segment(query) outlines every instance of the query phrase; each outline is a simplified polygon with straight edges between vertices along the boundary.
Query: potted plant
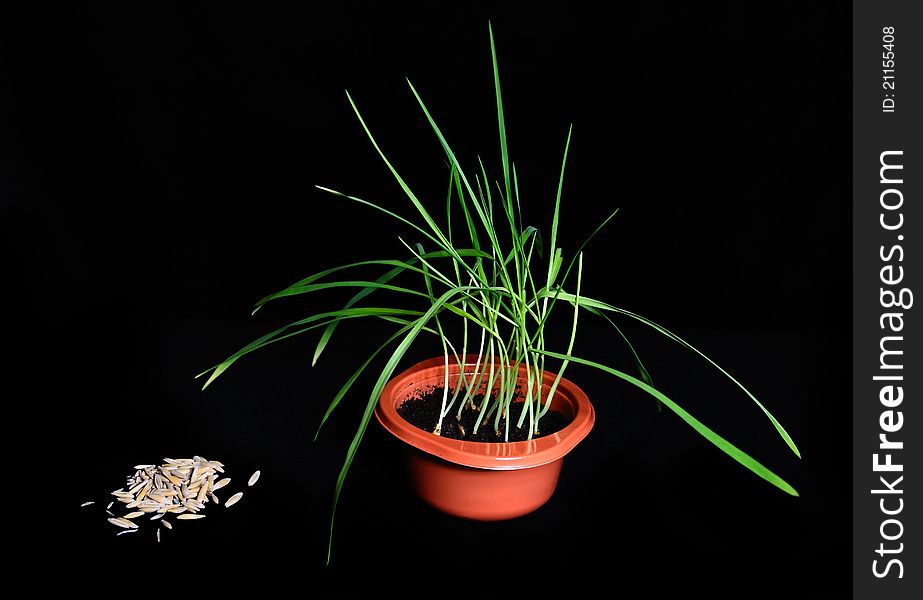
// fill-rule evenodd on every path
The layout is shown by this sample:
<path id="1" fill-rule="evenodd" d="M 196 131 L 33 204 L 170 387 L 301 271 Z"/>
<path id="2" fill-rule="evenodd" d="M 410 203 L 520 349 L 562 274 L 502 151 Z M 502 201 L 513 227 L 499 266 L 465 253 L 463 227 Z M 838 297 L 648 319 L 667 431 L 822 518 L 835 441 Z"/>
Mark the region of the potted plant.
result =
<path id="1" fill-rule="evenodd" d="M 312 331 L 321 332 L 311 365 L 317 362 L 340 323 L 354 319 L 376 319 L 391 323 L 395 329 L 361 364 L 333 398 L 321 422 L 321 428 L 361 374 L 374 365 L 378 375 L 339 474 L 334 495 L 334 508 L 361 440 L 374 414 L 386 430 L 405 442 L 414 488 L 425 501 L 448 513 L 472 519 L 489 520 L 512 518 L 538 508 L 552 495 L 564 456 L 587 435 L 594 423 L 594 409 L 581 389 L 562 376 L 572 362 L 604 371 L 648 393 L 730 457 L 788 494 L 798 496 L 793 486 L 723 438 L 656 389 L 640 358 L 613 317 L 635 320 L 697 354 L 736 384 L 763 412 L 792 451 L 801 456 L 793 440 L 771 413 L 736 379 L 680 337 L 643 316 L 582 294 L 583 251 L 588 241 L 618 213 L 616 208 L 569 257 L 558 244 L 557 236 L 565 167 L 571 136 L 568 131 L 547 245 L 538 229 L 524 224 L 516 167 L 508 155 L 503 104 L 492 29 L 490 36 L 501 162 L 501 179 L 491 183 L 483 162 L 473 172 L 465 170 L 412 84 L 410 89 L 446 155 L 448 188 L 445 200 L 446 222 L 439 223 L 386 157 L 349 94 L 348 99 L 364 131 L 413 209 L 413 217 L 396 213 L 379 204 L 319 186 L 320 190 L 371 208 L 411 228 L 420 238 L 413 244 L 400 239 L 408 255 L 403 259 L 375 259 L 326 269 L 258 301 L 254 312 L 273 300 L 339 288 L 357 289 L 345 306 L 307 316 L 258 338 L 206 372 L 208 385 L 240 358 L 274 342 Z M 637 375 L 572 354 L 581 314 L 601 319 L 632 352 Z M 417 364 L 394 376 L 403 358 L 423 333 L 437 337 L 443 354 Z M 545 332 L 562 312 L 569 336 L 566 348 L 548 348 Z M 384 272 L 372 279 L 352 275 L 370 268 Z M 392 300 L 369 301 L 388 295 Z"/>

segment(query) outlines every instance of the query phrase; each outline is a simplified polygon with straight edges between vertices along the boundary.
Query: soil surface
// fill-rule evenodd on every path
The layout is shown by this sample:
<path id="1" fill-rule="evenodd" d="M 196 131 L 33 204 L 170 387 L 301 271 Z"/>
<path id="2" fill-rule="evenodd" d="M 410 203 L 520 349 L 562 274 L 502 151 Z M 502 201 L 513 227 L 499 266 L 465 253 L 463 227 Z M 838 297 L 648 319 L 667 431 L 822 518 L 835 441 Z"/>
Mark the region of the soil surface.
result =
<path id="1" fill-rule="evenodd" d="M 506 417 L 500 419 L 499 433 L 495 431 L 493 425 L 495 414 L 483 419 L 477 433 L 473 435 L 474 427 L 479 413 L 468 405 L 464 408 L 460 419 L 456 420 L 457 405 L 442 421 L 441 435 L 448 438 L 471 441 L 500 443 L 505 442 Z M 443 387 L 419 394 L 420 396 L 406 400 L 397 410 L 399 415 L 414 426 L 428 432 L 433 432 L 438 420 L 443 398 Z M 558 410 L 550 410 L 541 419 L 539 423 L 540 433 L 532 438 L 542 437 L 558 432 L 570 423 L 570 419 Z M 513 419 L 510 424 L 509 441 L 525 441 L 528 435 L 529 419 L 527 415 L 520 429 L 515 426 L 522 408 L 521 400 L 510 407 Z M 475 397 L 475 403 L 479 406 L 483 399 L 483 394 Z M 451 399 L 451 389 L 448 395 Z"/>

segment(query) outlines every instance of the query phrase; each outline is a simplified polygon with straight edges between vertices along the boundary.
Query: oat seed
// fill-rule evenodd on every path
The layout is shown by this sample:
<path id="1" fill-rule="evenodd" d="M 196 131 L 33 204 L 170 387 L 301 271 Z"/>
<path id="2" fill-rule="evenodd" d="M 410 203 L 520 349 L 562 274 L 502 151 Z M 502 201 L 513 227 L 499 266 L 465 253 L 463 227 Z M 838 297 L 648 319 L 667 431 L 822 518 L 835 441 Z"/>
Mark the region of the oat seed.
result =
<path id="1" fill-rule="evenodd" d="M 248 483 L 248 487 L 252 487 L 259 480 L 260 476 L 260 470 L 256 470 L 252 475 L 249 480 Z"/>
<path id="2" fill-rule="evenodd" d="M 243 494 L 242 492 L 237 492 L 229 498 L 225 503 L 225 507 L 229 507 L 235 504 L 242 498 Z"/>
<path id="3" fill-rule="evenodd" d="M 122 518 L 109 518 L 108 521 L 114 525 L 125 529 L 132 528 L 138 528 L 137 524 L 135 524 Z"/>

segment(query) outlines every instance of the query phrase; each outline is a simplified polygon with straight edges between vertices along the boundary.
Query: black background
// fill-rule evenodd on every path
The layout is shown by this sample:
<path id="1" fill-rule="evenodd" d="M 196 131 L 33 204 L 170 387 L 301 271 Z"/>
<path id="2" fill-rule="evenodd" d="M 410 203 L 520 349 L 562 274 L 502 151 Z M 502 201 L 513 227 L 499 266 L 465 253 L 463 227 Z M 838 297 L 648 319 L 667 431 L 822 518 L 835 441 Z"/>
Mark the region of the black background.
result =
<path id="1" fill-rule="evenodd" d="M 338 577 L 382 567 L 416 579 L 436 575 L 449 591 L 506 573 L 520 585 L 578 574 L 617 586 L 640 582 L 654 593 L 677 584 L 693 590 L 745 590 L 767 584 L 847 589 L 849 522 L 848 415 L 850 34 L 848 4 L 620 4 L 612 17 L 586 3 L 533 3 L 527 8 L 486 3 L 420 7 L 340 2 L 322 6 L 73 6 L 44 15 L 11 15 L 3 41 L 3 231 L 13 303 L 31 316 L 30 327 L 11 370 L 32 379 L 42 430 L 32 441 L 65 452 L 73 463 L 60 504 L 62 562 L 98 574 L 121 562 L 187 553 L 226 567 L 249 562 L 281 579 Z M 575 125 L 564 190 L 560 244 L 568 253 L 616 206 L 622 211 L 586 251 L 584 292 L 637 311 L 679 332 L 747 384 L 791 431 L 805 458 L 792 457 L 766 420 L 721 376 L 649 329 L 625 325 L 664 392 L 790 481 L 803 496 L 791 499 L 738 467 L 669 413 L 657 413 L 651 400 L 595 372 L 573 367 L 568 371 L 598 407 L 597 428 L 567 461 L 555 498 L 533 515 L 503 524 L 464 523 L 435 513 L 410 496 L 401 479 L 396 443 L 372 426 L 340 502 L 333 567 L 322 568 L 332 485 L 370 382 L 365 379 L 317 441 L 310 441 L 325 404 L 368 351 L 379 325 L 344 327 L 316 368 L 309 368 L 313 338 L 297 339 L 240 362 L 203 394 L 193 376 L 279 322 L 341 302 L 339 295 L 290 301 L 248 317 L 253 301 L 310 273 L 351 260 L 405 257 L 397 236 L 418 242 L 411 232 L 366 209 L 313 189 L 320 183 L 409 213 L 409 205 L 369 144 L 342 92 L 348 88 L 380 143 L 411 186 L 439 213 L 447 178 L 441 151 L 403 79 L 411 78 L 463 162 L 473 166 L 479 154 L 496 177 L 499 163 L 487 30 L 488 18 L 496 30 L 511 155 L 519 173 L 525 219 L 547 232 L 567 126 Z M 179 526 L 158 546 L 150 530 L 115 539 L 98 506 L 135 463 L 194 453 L 225 461 L 239 484 L 258 466 L 264 477 L 235 509 Z M 575 351 L 631 369 L 625 351 L 587 317 Z M 402 365 L 438 353 L 427 340 Z M 67 512 L 85 499 L 97 499 L 96 508 Z"/>

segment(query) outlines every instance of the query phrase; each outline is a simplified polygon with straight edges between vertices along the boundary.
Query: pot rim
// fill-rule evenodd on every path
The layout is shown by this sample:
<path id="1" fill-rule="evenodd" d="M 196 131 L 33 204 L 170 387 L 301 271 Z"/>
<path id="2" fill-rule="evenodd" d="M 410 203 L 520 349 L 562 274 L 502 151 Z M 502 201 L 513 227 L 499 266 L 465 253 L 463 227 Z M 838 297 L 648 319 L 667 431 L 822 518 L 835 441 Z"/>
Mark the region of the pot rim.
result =
<path id="1" fill-rule="evenodd" d="M 406 397 L 406 390 L 414 386 L 414 380 L 421 371 L 435 368 L 440 375 L 444 374 L 445 357 L 439 356 L 415 364 L 390 380 L 384 388 L 375 409 L 375 415 L 384 428 L 400 440 L 422 451 L 456 464 L 476 468 L 494 470 L 514 470 L 541 466 L 561 459 L 585 438 L 595 423 L 595 411 L 586 394 L 575 384 L 562 376 L 555 395 L 573 409 L 574 417 L 566 427 L 553 434 L 525 441 L 496 443 L 467 441 L 441 437 L 420 429 L 403 419 L 397 412 L 399 401 Z M 551 386 L 557 374 L 544 371 L 542 384 Z M 449 360 L 449 372 L 454 375 L 460 371 L 460 364 L 453 359 Z M 465 356 L 465 366 L 473 366 L 477 360 L 477 355 L 469 354 Z M 524 376 L 526 365 L 520 365 L 520 376 Z"/>

